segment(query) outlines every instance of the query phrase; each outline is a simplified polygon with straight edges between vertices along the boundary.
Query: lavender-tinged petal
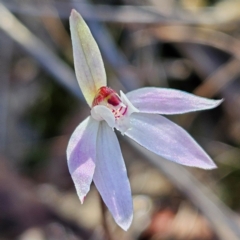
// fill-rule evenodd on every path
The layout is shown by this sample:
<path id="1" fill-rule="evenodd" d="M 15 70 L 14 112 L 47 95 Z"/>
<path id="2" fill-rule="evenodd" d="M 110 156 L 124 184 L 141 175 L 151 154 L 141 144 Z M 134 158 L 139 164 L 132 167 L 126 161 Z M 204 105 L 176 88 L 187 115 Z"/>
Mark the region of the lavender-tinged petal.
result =
<path id="1" fill-rule="evenodd" d="M 210 109 L 217 107 L 224 100 L 214 100 L 196 96 L 195 95 L 178 90 L 161 88 L 148 87 L 144 88 L 141 88 L 130 92 L 126 94 L 126 95 L 131 102 L 140 112 L 158 114 L 180 114 L 195 111 Z"/>
<path id="2" fill-rule="evenodd" d="M 118 225 L 125 230 L 127 230 L 132 222 L 133 214 L 133 210 L 131 192 L 130 186 L 127 174 L 125 165 L 120 148 L 118 141 L 114 132 L 107 124 L 105 121 L 101 121 L 97 141 L 97 161 L 94 175 L 93 179 L 96 186 L 101 195 L 103 200 L 110 211 L 113 217 Z"/>
<path id="3" fill-rule="evenodd" d="M 70 17 L 70 24 L 71 36 L 73 48 L 73 53 L 75 70 L 77 79 L 83 94 L 86 100 L 90 107 L 98 89 L 103 86 L 106 86 L 106 75 L 105 70 L 100 51 L 88 27 L 85 22 L 80 15 L 76 10 L 72 10 Z"/>
<path id="4" fill-rule="evenodd" d="M 95 168 L 96 156 L 96 147 L 97 135 L 99 126 L 99 122 L 94 120 L 92 117 L 89 117 L 80 123 L 73 133 L 69 141 L 67 149 L 67 158 L 69 170 L 74 183 L 76 188 L 77 193 L 80 199 L 81 203 L 83 203 L 84 199 L 90 188 L 90 185 L 92 181 Z"/>
<path id="5" fill-rule="evenodd" d="M 159 115 L 155 115 L 143 113 L 133 113 L 130 117 L 130 121 L 131 127 L 125 134 L 147 149 L 165 158 L 174 162 L 188 166 L 201 168 L 206 169 L 211 169 L 216 168 L 216 165 L 206 153 L 190 135 L 183 129 L 175 124 L 164 117 Z"/>

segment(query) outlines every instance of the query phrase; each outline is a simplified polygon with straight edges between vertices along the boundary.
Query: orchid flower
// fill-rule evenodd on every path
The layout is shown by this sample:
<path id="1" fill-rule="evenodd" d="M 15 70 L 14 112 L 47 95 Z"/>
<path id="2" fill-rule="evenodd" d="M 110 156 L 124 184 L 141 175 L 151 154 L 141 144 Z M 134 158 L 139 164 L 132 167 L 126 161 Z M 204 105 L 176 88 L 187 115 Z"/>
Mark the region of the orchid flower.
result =
<path id="1" fill-rule="evenodd" d="M 81 203 L 83 202 L 93 180 L 101 196 L 116 222 L 122 229 L 127 230 L 132 222 L 133 212 L 131 190 L 124 161 L 114 129 L 129 137 L 145 148 L 171 161 L 188 166 L 206 169 L 212 169 L 217 167 L 207 154 L 185 130 L 161 115 L 178 114 L 201 110 L 214 108 L 220 104 L 223 100 L 212 100 L 196 96 L 182 91 L 162 88 L 148 87 L 138 89 L 125 94 L 121 91 L 120 96 L 113 90 L 106 85 L 106 75 L 100 51 L 88 27 L 78 12 L 73 9 L 70 16 L 70 26 L 75 70 L 77 79 L 83 94 L 91 110 L 90 116 L 80 123 L 70 138 L 67 150 L 68 167 Z"/>

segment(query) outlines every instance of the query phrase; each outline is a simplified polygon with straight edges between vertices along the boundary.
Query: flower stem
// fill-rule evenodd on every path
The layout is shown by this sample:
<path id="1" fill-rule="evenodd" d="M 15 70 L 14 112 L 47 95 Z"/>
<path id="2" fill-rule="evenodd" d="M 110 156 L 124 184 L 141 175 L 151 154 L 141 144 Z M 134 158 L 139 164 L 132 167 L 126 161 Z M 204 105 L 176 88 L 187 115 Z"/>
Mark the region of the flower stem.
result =
<path id="1" fill-rule="evenodd" d="M 100 204 L 102 215 L 102 224 L 104 231 L 105 239 L 108 240 L 113 240 L 113 238 L 112 238 L 108 227 L 107 220 L 107 209 L 104 202 L 99 194 L 100 200 Z"/>

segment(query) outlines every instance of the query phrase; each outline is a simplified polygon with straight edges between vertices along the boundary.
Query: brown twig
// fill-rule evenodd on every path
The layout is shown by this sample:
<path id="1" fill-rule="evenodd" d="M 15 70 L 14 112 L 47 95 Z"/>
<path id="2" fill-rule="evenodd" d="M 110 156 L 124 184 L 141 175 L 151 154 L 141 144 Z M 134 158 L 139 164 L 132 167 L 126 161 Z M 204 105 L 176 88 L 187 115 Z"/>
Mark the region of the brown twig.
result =
<path id="1" fill-rule="evenodd" d="M 237 59 L 231 59 L 226 63 L 221 66 L 207 78 L 206 78 L 202 84 L 197 87 L 194 91 L 194 94 L 201 96 L 210 98 L 213 97 L 220 92 L 224 88 L 233 80 L 240 74 L 240 61 Z"/>
<path id="2" fill-rule="evenodd" d="M 159 26 L 154 28 L 150 28 L 148 31 L 153 35 L 162 41 L 168 42 L 183 43 L 196 43 L 211 46 L 226 52 L 230 54 L 234 57 L 240 60 L 240 41 L 236 38 L 222 32 L 206 28 L 186 26 L 182 25 L 173 25 L 167 26 Z"/>

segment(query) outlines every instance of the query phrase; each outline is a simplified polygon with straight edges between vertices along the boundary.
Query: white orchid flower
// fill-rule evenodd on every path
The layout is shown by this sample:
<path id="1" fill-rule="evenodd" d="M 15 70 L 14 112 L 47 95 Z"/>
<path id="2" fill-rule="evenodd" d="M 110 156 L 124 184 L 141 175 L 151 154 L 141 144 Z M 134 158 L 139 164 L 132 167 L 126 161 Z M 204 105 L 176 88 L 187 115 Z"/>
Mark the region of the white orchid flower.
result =
<path id="1" fill-rule="evenodd" d="M 67 157 L 69 170 L 76 188 L 77 193 L 82 204 L 85 197 L 89 191 L 92 179 L 102 198 L 116 222 L 122 229 L 127 230 L 132 222 L 133 212 L 131 190 L 127 174 L 125 165 L 118 140 L 114 132 L 114 128 L 134 140 L 142 146 L 155 153 L 171 161 L 188 166 L 206 169 L 212 169 L 217 167 L 206 153 L 186 131 L 169 120 L 158 114 L 180 114 L 195 111 L 214 108 L 220 104 L 223 100 L 212 100 L 196 96 L 182 91 L 169 89 L 149 87 L 138 89 L 125 94 L 121 92 L 120 96 L 113 90 L 106 86 L 106 75 L 102 58 L 98 47 L 87 25 L 77 11 L 72 10 L 70 17 L 70 28 L 73 47 L 74 63 L 77 79 L 83 94 L 87 102 L 91 109 L 91 115 L 81 122 L 72 135 L 67 148 Z"/>

